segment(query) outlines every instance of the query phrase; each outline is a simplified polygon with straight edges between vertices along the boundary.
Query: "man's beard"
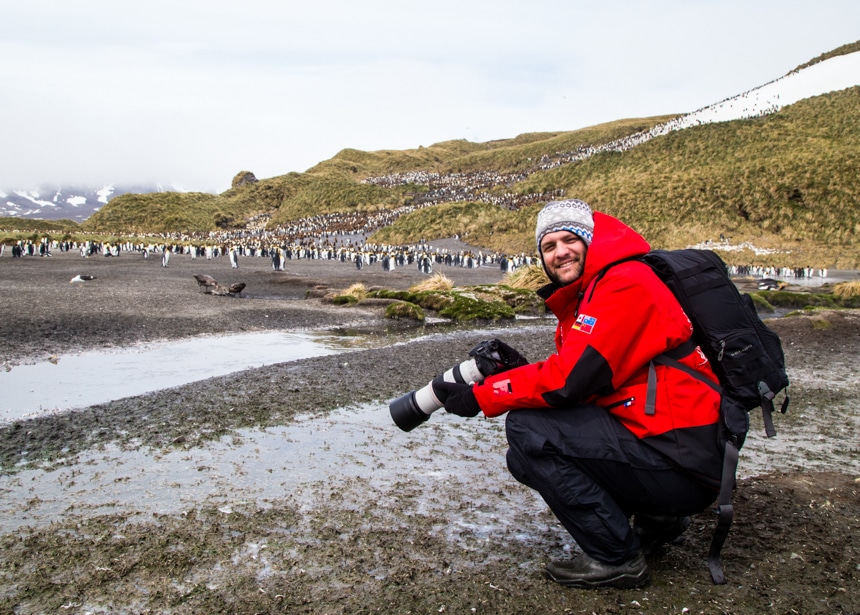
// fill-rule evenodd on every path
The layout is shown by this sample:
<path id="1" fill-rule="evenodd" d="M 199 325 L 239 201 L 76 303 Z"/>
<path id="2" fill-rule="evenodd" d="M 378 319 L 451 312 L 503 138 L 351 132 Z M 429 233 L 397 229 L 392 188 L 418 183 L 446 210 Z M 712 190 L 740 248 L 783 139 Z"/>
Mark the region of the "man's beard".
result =
<path id="1" fill-rule="evenodd" d="M 566 282 L 562 281 L 556 272 L 549 269 L 542 260 L 544 270 L 551 282 L 559 286 L 566 286 L 574 282 L 580 278 L 584 271 L 584 262 L 579 261 L 574 264 L 574 270 L 576 274 L 573 278 Z"/>

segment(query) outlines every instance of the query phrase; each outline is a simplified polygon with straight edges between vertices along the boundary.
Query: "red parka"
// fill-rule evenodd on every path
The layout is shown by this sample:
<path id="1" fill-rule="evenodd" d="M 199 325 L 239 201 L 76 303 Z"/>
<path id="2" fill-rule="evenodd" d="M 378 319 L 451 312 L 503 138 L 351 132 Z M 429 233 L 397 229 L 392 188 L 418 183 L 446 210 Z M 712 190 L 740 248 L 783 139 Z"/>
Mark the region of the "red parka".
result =
<path id="1" fill-rule="evenodd" d="M 711 387 L 678 369 L 655 364 L 657 382 L 655 412 L 648 414 L 645 407 L 650 360 L 690 340 L 693 327 L 675 297 L 646 264 L 632 259 L 605 269 L 617 261 L 644 255 L 651 248 L 642 236 L 612 216 L 594 212 L 594 239 L 587 251 L 583 275 L 572 284 L 562 287 L 551 284 L 538 291 L 558 320 L 555 337 L 556 353 L 541 361 L 492 376 L 473 389 L 484 415 L 491 417 L 522 408 L 567 408 L 579 403 L 591 403 L 605 408 L 635 435 L 708 484 L 718 488 L 722 469 L 722 455 L 717 437 L 720 397 Z M 698 349 L 679 360 L 716 383 L 716 379 L 704 354 Z"/>

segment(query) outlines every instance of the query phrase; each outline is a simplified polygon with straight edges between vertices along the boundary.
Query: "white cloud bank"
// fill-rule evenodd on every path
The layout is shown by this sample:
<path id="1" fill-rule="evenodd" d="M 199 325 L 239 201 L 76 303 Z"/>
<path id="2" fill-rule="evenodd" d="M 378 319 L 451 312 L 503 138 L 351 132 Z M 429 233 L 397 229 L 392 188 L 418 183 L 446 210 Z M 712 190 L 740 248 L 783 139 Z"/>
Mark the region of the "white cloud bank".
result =
<path id="1" fill-rule="evenodd" d="M 820 54 L 857 39 L 860 3 L 823 0 L 817 3 L 665 0 L 652 3 L 442 0 L 431 5 L 374 0 L 359 3 L 331 0 L 306 3 L 254 0 L 243 2 L 154 0 L 139 2 L 34 0 L 0 6 L 0 20 L 4 25 L 0 69 L 0 187 L 11 189 L 50 183 L 159 182 L 185 189 L 222 191 L 239 170 L 249 170 L 262 178 L 306 169 L 342 149 L 404 149 L 460 137 L 475 141 L 512 137 L 524 132 L 571 130 L 616 119 L 688 112 L 766 83 Z"/>

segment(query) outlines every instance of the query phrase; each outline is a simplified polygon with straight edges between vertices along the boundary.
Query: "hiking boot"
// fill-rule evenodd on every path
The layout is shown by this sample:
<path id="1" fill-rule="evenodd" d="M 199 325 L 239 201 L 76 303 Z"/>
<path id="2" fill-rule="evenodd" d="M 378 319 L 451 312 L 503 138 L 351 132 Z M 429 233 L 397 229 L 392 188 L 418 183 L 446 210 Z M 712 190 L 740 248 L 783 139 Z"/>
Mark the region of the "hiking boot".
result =
<path id="1" fill-rule="evenodd" d="M 650 575 L 643 552 L 638 552 L 623 564 L 614 565 L 601 562 L 585 554 L 581 554 L 572 560 L 551 562 L 546 567 L 546 574 L 552 580 L 567 587 L 586 588 L 605 586 L 612 586 L 622 588 L 642 587 L 650 581 Z"/>
<path id="2" fill-rule="evenodd" d="M 677 541 L 690 524 L 691 520 L 689 516 L 683 517 L 637 514 L 634 519 L 633 530 L 639 537 L 643 552 L 647 555 L 651 555 L 664 544 Z"/>

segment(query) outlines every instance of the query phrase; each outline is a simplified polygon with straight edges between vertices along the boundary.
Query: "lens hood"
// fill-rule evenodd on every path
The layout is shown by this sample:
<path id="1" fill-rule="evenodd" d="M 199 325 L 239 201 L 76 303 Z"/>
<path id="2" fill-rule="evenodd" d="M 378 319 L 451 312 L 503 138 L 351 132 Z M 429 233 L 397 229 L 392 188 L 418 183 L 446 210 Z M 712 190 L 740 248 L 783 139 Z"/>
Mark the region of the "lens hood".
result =
<path id="1" fill-rule="evenodd" d="M 429 419 L 430 415 L 422 411 L 419 407 L 415 399 L 415 391 L 412 391 L 390 402 L 389 406 L 390 414 L 395 424 L 402 430 L 408 432 Z"/>

